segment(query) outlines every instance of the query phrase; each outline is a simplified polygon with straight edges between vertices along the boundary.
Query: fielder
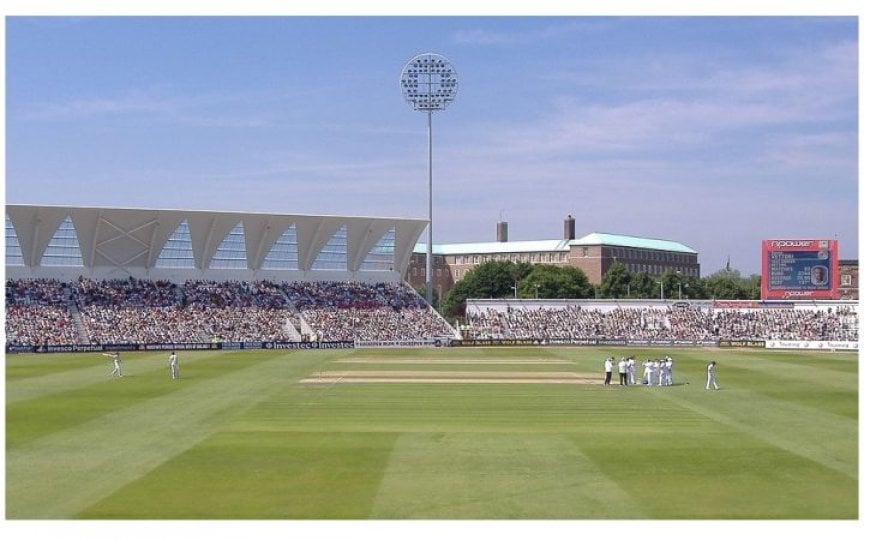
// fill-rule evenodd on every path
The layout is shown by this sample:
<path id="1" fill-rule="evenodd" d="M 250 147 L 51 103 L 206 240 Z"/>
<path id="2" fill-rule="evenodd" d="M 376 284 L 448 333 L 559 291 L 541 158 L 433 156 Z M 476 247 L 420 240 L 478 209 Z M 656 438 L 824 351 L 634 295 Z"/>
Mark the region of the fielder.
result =
<path id="1" fill-rule="evenodd" d="M 707 369 L 707 378 L 706 389 L 709 390 L 712 385 L 715 390 L 719 389 L 716 372 L 716 363 L 717 362 L 713 361 L 708 364 Z"/>
<path id="2" fill-rule="evenodd" d="M 618 363 L 618 371 L 620 379 L 620 386 L 627 386 L 627 362 L 625 358 L 626 357 L 622 357 Z"/>
<path id="3" fill-rule="evenodd" d="M 175 379 L 179 378 L 179 371 L 178 360 L 176 352 L 173 350 L 170 354 L 168 359 L 171 378 Z"/>
<path id="4" fill-rule="evenodd" d="M 109 377 L 113 377 L 116 375 L 119 377 L 123 377 L 122 373 L 120 357 L 119 353 L 115 351 L 107 353 L 103 353 L 103 355 L 111 359 L 113 363 L 113 369 Z"/>

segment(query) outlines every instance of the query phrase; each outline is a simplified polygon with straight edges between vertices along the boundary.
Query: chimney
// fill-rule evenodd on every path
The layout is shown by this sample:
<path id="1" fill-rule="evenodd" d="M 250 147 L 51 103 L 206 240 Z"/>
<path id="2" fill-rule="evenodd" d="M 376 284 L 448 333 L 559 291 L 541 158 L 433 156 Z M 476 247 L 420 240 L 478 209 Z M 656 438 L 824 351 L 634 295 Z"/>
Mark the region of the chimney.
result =
<path id="1" fill-rule="evenodd" d="M 504 221 L 497 222 L 496 241 L 499 242 L 508 242 L 508 222 Z"/>
<path id="2" fill-rule="evenodd" d="M 564 239 L 569 240 L 575 239 L 575 219 L 569 214 L 567 218 L 564 221 Z"/>

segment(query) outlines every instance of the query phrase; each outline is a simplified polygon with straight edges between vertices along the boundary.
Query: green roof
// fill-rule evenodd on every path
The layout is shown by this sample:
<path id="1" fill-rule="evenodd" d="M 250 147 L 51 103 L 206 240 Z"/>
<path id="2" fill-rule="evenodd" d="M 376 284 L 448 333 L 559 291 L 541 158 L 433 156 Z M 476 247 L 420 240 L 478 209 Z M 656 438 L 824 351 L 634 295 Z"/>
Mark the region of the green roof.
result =
<path id="1" fill-rule="evenodd" d="M 576 240 L 551 240 L 492 242 L 441 244 L 433 244 L 432 252 L 436 255 L 455 255 L 478 254 L 546 252 L 570 251 L 570 246 L 581 246 L 604 245 L 686 253 L 697 254 L 695 250 L 675 241 L 605 233 L 594 232 Z M 426 253 L 426 243 L 416 243 L 413 253 Z"/>
<path id="2" fill-rule="evenodd" d="M 508 253 L 569 251 L 569 240 L 540 240 L 538 241 L 481 242 L 477 243 L 433 244 L 432 254 L 441 255 L 485 254 Z M 426 253 L 426 243 L 416 243 L 414 253 Z"/>
<path id="3" fill-rule="evenodd" d="M 655 250 L 698 254 L 695 250 L 681 243 L 669 240 L 648 238 L 617 234 L 593 232 L 579 239 L 571 241 L 569 245 L 579 245 L 583 246 L 596 245 L 603 245 L 635 248 Z"/>

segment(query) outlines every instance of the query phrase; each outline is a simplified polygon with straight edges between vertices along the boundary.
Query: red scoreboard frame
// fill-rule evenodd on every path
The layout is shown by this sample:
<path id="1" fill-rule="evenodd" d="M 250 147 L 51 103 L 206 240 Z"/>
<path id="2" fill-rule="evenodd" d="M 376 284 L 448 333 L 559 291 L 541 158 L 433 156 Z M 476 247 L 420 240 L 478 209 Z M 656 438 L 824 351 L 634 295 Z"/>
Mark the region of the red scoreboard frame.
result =
<path id="1" fill-rule="evenodd" d="M 792 300 L 809 299 L 837 299 L 839 282 L 838 267 L 838 240 L 773 239 L 762 241 L 762 258 L 761 299 L 788 299 Z"/>

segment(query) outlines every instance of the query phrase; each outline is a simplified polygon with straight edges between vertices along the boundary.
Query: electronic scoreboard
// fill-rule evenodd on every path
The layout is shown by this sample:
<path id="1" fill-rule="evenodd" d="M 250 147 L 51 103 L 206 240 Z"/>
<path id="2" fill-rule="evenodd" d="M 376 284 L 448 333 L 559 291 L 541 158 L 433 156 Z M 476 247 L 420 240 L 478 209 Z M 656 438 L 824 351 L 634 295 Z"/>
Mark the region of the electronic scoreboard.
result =
<path id="1" fill-rule="evenodd" d="M 838 245 L 836 240 L 811 240 L 775 239 L 762 241 L 762 272 L 761 295 L 762 300 L 773 299 L 838 299 Z"/>

